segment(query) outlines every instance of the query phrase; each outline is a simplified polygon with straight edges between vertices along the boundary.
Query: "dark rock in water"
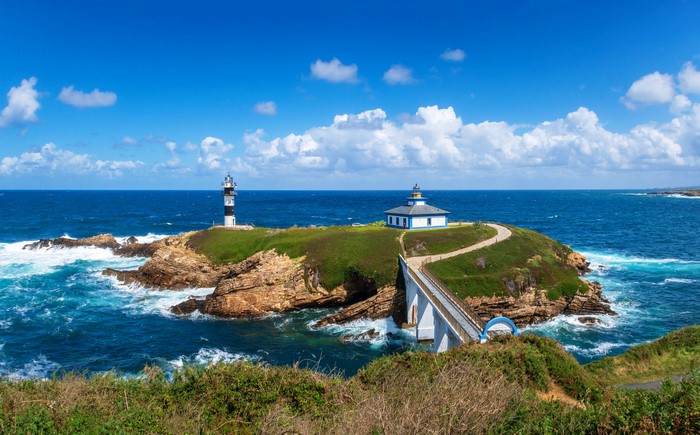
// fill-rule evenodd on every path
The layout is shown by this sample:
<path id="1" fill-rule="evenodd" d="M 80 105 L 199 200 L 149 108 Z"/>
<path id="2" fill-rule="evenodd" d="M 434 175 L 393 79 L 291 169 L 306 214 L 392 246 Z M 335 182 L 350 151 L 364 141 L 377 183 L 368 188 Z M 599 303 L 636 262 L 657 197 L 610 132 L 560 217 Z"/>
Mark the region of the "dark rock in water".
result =
<path id="1" fill-rule="evenodd" d="M 55 239 L 44 239 L 37 242 L 25 245 L 22 249 L 35 249 L 57 247 L 75 247 L 90 246 L 113 249 L 120 247 L 120 245 L 111 234 L 102 234 L 83 239 L 72 239 L 64 237 L 60 237 Z"/>
<path id="2" fill-rule="evenodd" d="M 358 334 L 346 334 L 340 337 L 341 341 L 365 341 L 370 340 L 379 336 L 381 333 L 373 328 Z"/>
<path id="3" fill-rule="evenodd" d="M 124 245 L 128 245 L 136 243 L 138 243 L 138 239 L 134 236 L 130 236 L 125 242 Z"/>
<path id="4" fill-rule="evenodd" d="M 362 318 L 369 318 L 376 319 L 389 317 L 393 317 L 395 321 L 400 322 L 402 317 L 399 313 L 406 304 L 405 295 L 405 291 L 398 289 L 394 286 L 387 286 L 378 289 L 376 294 L 362 301 L 356 303 L 345 308 L 339 312 L 325 317 L 318 321 L 313 327 L 321 327 L 332 323 L 337 324 L 342 324 Z"/>
<path id="5" fill-rule="evenodd" d="M 121 256 L 126 257 L 152 257 L 155 252 L 161 246 L 156 243 L 138 243 L 137 241 L 129 242 L 132 238 L 136 240 L 135 238 L 131 237 L 125 244 L 115 249 L 114 248 L 114 253 Z"/>
<path id="6" fill-rule="evenodd" d="M 190 314 L 195 311 L 200 309 L 205 303 L 205 299 L 200 299 L 195 297 L 191 297 L 183 302 L 170 308 L 170 311 L 177 315 L 185 315 Z"/>
<path id="7" fill-rule="evenodd" d="M 595 324 L 600 323 L 599 319 L 594 317 L 587 316 L 583 316 L 576 319 L 581 323 L 587 325 L 591 325 Z"/>

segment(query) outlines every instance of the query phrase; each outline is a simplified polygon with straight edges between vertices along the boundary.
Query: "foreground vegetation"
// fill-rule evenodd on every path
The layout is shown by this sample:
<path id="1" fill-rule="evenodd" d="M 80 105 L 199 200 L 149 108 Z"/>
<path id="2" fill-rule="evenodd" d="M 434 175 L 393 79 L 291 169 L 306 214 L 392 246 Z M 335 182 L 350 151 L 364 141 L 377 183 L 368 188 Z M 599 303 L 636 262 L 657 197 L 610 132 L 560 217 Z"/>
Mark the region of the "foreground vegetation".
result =
<path id="1" fill-rule="evenodd" d="M 610 385 L 637 383 L 670 378 L 674 376 L 683 375 L 700 370 L 700 326 L 692 326 L 675 331 L 658 340 L 631 348 L 622 355 L 602 358 L 585 366 L 586 371 Z"/>
<path id="2" fill-rule="evenodd" d="M 491 246 L 476 251 L 429 264 L 427 267 L 462 298 L 484 296 L 517 296 L 517 292 L 534 284 L 538 290 L 546 291 L 549 299 L 553 300 L 563 296 L 572 296 L 578 291 L 586 291 L 587 286 L 579 277 L 575 268 L 567 264 L 566 257 L 572 252 L 569 247 L 561 244 L 550 238 L 536 232 L 520 228 L 509 227 L 513 235 L 508 239 Z"/>
<path id="3" fill-rule="evenodd" d="M 599 433 L 615 432 L 643 433 L 697 433 L 700 428 L 700 376 L 696 373 L 679 383 L 663 383 L 659 392 L 614 390 L 592 372 L 584 369 L 552 339 L 526 335 L 519 337 L 501 337 L 484 345 L 469 344 L 442 354 L 411 352 L 379 358 L 349 379 L 293 368 L 265 367 L 249 363 L 217 364 L 207 368 L 185 367 L 167 381 L 158 367 L 147 367 L 140 379 L 123 379 L 110 374 L 96 376 L 68 375 L 48 381 L 0 381 L 0 433 L 118 433 L 133 432 L 166 433 L 388 433 Z M 661 350 L 662 355 L 674 351 L 673 343 L 666 343 Z M 697 340 L 697 334 L 692 333 L 688 340 Z"/>

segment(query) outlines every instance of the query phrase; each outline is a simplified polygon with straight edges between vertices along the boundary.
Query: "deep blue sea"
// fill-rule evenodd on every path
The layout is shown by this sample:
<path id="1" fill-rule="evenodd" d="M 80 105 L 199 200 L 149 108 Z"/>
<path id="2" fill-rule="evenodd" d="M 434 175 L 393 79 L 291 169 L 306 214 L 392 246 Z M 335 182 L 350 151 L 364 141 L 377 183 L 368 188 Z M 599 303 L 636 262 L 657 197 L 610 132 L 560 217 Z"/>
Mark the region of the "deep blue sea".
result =
<path id="1" fill-rule="evenodd" d="M 65 236 L 80 238 L 108 232 L 123 238 L 135 235 L 143 242 L 182 232 L 203 229 L 223 220 L 223 201 L 219 191 L 0 191 L 0 376 L 13 379 L 50 377 L 56 371 L 100 372 L 114 370 L 126 376 L 138 373 L 146 365 L 159 364 L 168 374 L 184 364 L 247 359 L 273 365 L 298 365 L 351 375 L 375 357 L 417 346 L 408 334 L 401 333 L 391 321 L 360 321 L 351 325 L 312 330 L 309 324 L 334 310 L 309 310 L 252 320 L 223 320 L 201 315 L 175 317 L 167 308 L 193 295 L 205 295 L 213 290 L 157 291 L 121 284 L 100 274 L 105 267 L 127 269 L 139 267 L 146 259 L 126 259 L 114 256 L 108 250 L 93 248 L 22 250 L 23 245 L 44 238 Z M 636 191 L 425 191 L 429 203 L 451 211 L 453 219 L 502 222 L 536 230 L 571 246 L 592 261 L 594 271 L 586 278 L 600 281 L 618 316 L 600 316 L 601 324 L 584 327 L 574 316 L 558 318 L 526 330 L 558 339 L 581 363 L 622 352 L 630 346 L 655 339 L 675 329 L 700 322 L 700 199 L 671 196 L 648 196 Z M 365 223 L 383 219 L 383 210 L 403 204 L 408 191 L 240 191 L 235 205 L 238 222 L 273 227 Z M 382 335 L 370 341 L 343 342 L 341 335 L 371 328 L 382 330 Z"/>

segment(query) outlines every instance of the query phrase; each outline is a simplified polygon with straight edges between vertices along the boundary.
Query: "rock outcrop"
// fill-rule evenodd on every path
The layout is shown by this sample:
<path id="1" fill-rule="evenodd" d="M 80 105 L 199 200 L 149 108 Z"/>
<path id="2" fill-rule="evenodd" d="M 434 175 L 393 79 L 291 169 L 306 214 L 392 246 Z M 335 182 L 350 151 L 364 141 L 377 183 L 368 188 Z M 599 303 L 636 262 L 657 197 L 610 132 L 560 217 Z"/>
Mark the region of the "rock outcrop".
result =
<path id="1" fill-rule="evenodd" d="M 591 271 L 589 267 L 590 263 L 583 255 L 575 251 L 570 253 L 567 257 L 567 264 L 568 264 L 577 269 L 579 276 L 582 276 Z"/>
<path id="2" fill-rule="evenodd" d="M 177 290 L 187 288 L 215 287 L 232 266 L 226 266 L 216 267 L 203 255 L 198 254 L 186 246 L 186 242 L 189 237 L 190 233 L 167 237 L 151 244 L 147 247 L 135 247 L 134 249 L 145 250 L 151 254 L 151 259 L 136 270 L 124 271 L 109 269 L 104 270 L 103 275 L 114 276 L 121 281 L 127 284 L 135 282 L 149 288 Z M 125 245 L 126 248 L 133 245 Z"/>
<path id="3" fill-rule="evenodd" d="M 33 243 L 25 245 L 22 249 L 33 249 L 59 247 L 75 247 L 92 246 L 102 248 L 115 249 L 121 246 L 111 234 L 102 234 L 82 239 L 74 239 L 65 237 L 61 237 L 53 239 L 43 239 Z"/>
<path id="4" fill-rule="evenodd" d="M 380 319 L 381 318 L 392 317 L 396 323 L 400 325 L 405 319 L 406 304 L 405 291 L 397 288 L 396 286 L 386 286 L 379 289 L 376 294 L 364 300 L 351 305 L 334 314 L 325 317 L 317 322 L 313 327 L 321 327 L 332 323 L 337 324 L 342 324 L 362 318 Z"/>
<path id="5" fill-rule="evenodd" d="M 466 299 L 467 304 L 481 317 L 486 320 L 499 316 L 505 316 L 511 319 L 518 325 L 525 325 L 543 322 L 561 314 L 568 315 L 581 315 L 616 314 L 610 307 L 609 303 L 602 293 L 602 288 L 600 283 L 585 281 L 588 285 L 588 290 L 584 292 L 579 292 L 572 297 L 561 297 L 555 300 L 549 300 L 545 291 L 539 291 L 532 288 L 516 297 L 512 296 L 476 297 Z"/>

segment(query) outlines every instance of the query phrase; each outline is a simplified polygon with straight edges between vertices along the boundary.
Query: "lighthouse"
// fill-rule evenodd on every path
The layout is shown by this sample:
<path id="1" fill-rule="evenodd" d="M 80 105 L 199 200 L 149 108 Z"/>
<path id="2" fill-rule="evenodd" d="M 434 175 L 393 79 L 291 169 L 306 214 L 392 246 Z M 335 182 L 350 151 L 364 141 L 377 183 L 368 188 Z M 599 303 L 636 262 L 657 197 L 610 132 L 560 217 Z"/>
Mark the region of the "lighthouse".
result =
<path id="1" fill-rule="evenodd" d="M 443 228 L 448 226 L 448 216 L 451 212 L 426 204 L 427 198 L 423 197 L 420 188 L 416 182 L 412 190 L 411 195 L 407 199 L 406 205 L 393 208 L 384 212 L 386 215 L 386 226 L 397 228 L 402 228 L 406 230 L 420 229 Z"/>
<path id="2" fill-rule="evenodd" d="M 235 197 L 237 194 L 236 190 L 237 184 L 231 180 L 230 172 L 225 178 L 224 182 L 222 182 L 222 195 L 224 198 L 224 227 L 232 227 L 236 225 L 236 220 L 234 210 Z"/>

